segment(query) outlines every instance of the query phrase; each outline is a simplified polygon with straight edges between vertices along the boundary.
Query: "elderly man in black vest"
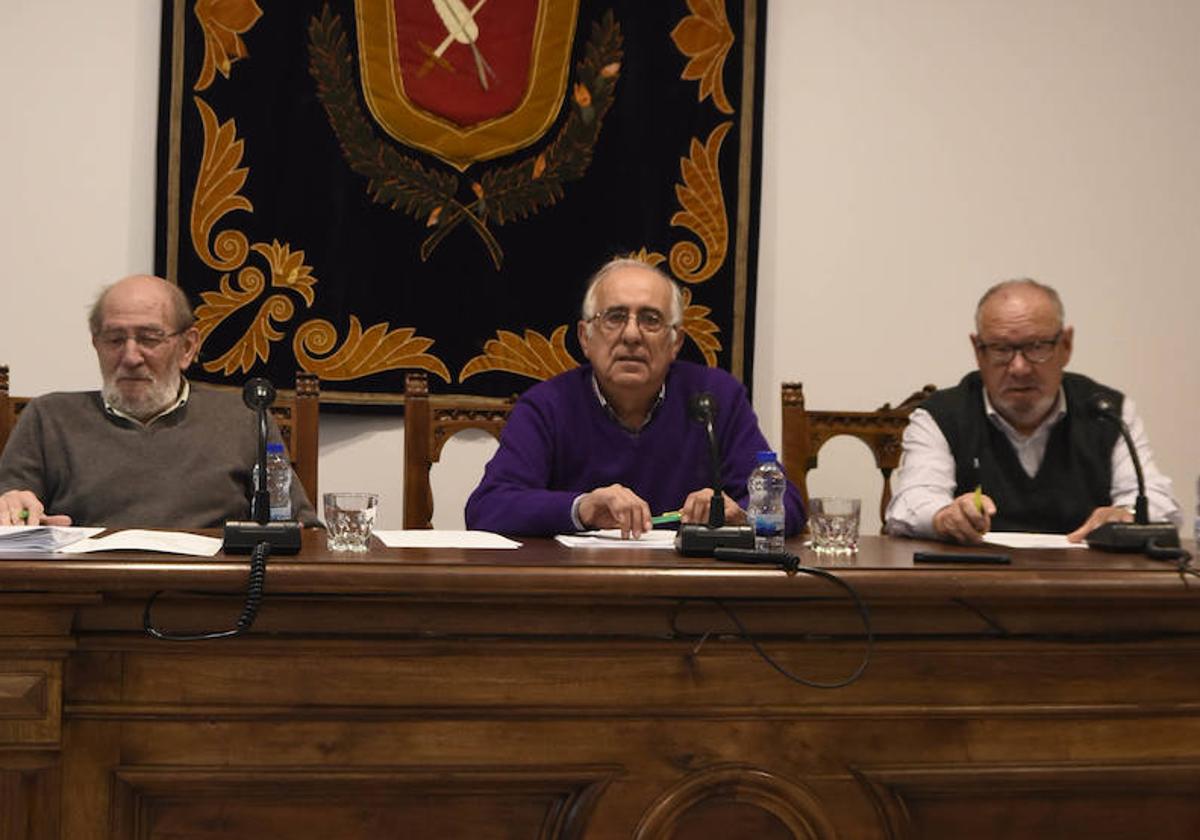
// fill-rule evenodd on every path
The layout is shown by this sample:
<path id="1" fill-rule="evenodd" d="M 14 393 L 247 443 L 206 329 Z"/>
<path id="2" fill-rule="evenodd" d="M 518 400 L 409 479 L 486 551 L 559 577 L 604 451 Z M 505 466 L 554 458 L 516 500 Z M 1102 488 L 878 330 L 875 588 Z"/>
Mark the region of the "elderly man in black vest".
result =
<path id="1" fill-rule="evenodd" d="M 1097 526 L 1109 521 L 1131 521 L 1137 486 L 1135 469 L 1116 424 L 1088 408 L 1095 394 L 1105 396 L 1128 424 L 1144 470 L 1151 519 L 1179 523 L 1180 509 L 1172 496 L 1171 482 L 1156 469 L 1142 424 L 1129 397 L 1079 374 L 1063 373 L 1072 352 L 1073 328 L 1065 325 L 1063 303 L 1054 289 L 1029 278 L 998 283 L 983 295 L 976 310 L 976 333 L 970 336 L 979 367 L 954 387 L 937 392 L 913 413 L 905 434 L 903 459 L 896 478 L 896 491 L 887 511 L 887 529 L 890 534 L 943 539 L 976 545 L 989 530 L 1061 533 L 1078 542 Z"/>

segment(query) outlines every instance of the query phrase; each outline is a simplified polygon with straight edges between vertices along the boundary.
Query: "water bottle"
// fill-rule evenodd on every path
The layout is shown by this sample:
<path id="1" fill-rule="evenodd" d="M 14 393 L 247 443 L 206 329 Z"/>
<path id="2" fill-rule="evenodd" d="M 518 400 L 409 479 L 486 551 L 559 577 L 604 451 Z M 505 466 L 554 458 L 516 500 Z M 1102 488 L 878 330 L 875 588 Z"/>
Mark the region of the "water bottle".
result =
<path id="1" fill-rule="evenodd" d="M 785 519 L 784 496 L 786 488 L 786 479 L 773 451 L 759 451 L 757 455 L 758 464 L 748 479 L 749 502 L 748 515 L 755 529 L 755 547 L 758 552 L 780 552 L 784 550 Z"/>
<path id="2" fill-rule="evenodd" d="M 267 446 L 266 460 L 267 470 L 267 488 L 270 496 L 269 507 L 270 519 L 274 521 L 287 521 L 292 519 L 292 508 L 290 490 L 292 472 L 289 458 L 282 443 L 270 442 Z M 254 472 L 257 474 L 257 464 Z"/>

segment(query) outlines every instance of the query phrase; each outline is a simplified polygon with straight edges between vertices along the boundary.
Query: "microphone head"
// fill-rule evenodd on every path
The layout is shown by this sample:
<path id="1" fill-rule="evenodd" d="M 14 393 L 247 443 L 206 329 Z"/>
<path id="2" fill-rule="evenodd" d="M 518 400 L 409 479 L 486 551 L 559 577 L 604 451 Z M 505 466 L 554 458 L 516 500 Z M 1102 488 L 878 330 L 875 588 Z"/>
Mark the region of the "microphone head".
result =
<path id="1" fill-rule="evenodd" d="M 690 412 L 692 419 L 703 422 L 714 417 L 717 411 L 717 405 L 715 400 L 711 393 L 705 392 L 698 392 L 692 396 L 689 402 Z"/>
<path id="2" fill-rule="evenodd" d="M 1111 399 L 1108 395 L 1101 392 L 1096 392 L 1091 395 L 1087 402 L 1088 409 L 1095 415 L 1112 419 L 1119 416 L 1117 410 L 1115 401 Z"/>
<path id="3" fill-rule="evenodd" d="M 249 380 L 245 383 L 243 390 L 243 400 L 248 407 L 254 410 L 270 406 L 276 398 L 276 389 L 266 378 L 257 377 Z"/>

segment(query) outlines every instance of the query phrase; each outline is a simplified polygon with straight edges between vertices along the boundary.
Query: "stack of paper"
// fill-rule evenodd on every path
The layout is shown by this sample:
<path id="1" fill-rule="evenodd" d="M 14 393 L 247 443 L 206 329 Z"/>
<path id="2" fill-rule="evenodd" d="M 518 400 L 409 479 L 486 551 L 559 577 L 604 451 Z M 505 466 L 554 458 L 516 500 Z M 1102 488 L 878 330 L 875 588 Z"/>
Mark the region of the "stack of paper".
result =
<path id="1" fill-rule="evenodd" d="M 196 556 L 213 556 L 221 549 L 222 539 L 185 532 L 131 529 L 116 532 L 101 538 L 80 540 L 63 549 L 63 553 L 72 554 L 106 551 L 126 551 L 135 550 Z"/>
<path id="2" fill-rule="evenodd" d="M 49 526 L 0 526 L 0 553 L 33 552 L 57 552 L 66 546 L 94 535 L 105 529 L 99 527 Z"/>

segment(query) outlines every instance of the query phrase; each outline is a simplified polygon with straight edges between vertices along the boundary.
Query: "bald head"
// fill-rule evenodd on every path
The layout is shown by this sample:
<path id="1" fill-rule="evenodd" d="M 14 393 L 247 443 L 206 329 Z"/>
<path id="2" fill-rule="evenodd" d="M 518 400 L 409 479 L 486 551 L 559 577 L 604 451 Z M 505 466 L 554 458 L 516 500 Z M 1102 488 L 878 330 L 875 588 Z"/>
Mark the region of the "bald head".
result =
<path id="1" fill-rule="evenodd" d="M 975 316 L 976 332 L 980 332 L 986 309 L 1004 308 L 1018 303 L 1028 306 L 1042 305 L 1050 307 L 1060 329 L 1065 323 L 1065 311 L 1060 296 L 1054 288 L 1030 278 L 1021 278 L 1003 281 L 992 286 L 983 295 L 978 302 Z"/>
<path id="2" fill-rule="evenodd" d="M 161 278 L 149 275 L 133 275 L 108 285 L 101 289 L 89 313 L 89 328 L 93 337 L 99 334 L 103 327 L 106 309 L 111 298 L 123 304 L 131 302 L 138 306 L 160 311 L 163 315 L 164 323 L 170 326 L 172 332 L 181 332 L 191 327 L 195 319 L 185 294 L 177 285 Z"/>

